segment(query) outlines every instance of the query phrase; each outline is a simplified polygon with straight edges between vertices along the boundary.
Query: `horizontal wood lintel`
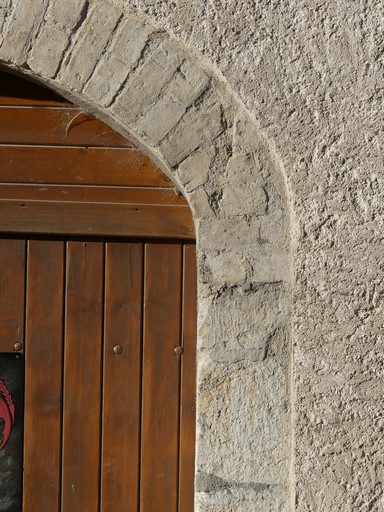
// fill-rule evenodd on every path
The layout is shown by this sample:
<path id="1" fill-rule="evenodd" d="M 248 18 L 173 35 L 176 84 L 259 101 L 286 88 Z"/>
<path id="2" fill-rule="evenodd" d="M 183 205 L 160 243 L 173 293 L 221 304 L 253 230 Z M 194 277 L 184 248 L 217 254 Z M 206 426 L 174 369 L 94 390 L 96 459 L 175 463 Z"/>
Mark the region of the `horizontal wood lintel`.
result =
<path id="1" fill-rule="evenodd" d="M 172 206 L 116 204 L 86 203 L 27 201 L 23 202 L 15 200 L 0 200 L 0 232 L 15 233 L 70 234 L 121 236 L 166 238 L 178 238 L 191 239 L 195 238 L 192 215 L 189 208 Z"/>
<path id="2" fill-rule="evenodd" d="M 165 205 L 181 207 L 189 207 L 185 199 L 173 189 L 150 188 L 144 187 L 124 187 L 102 186 L 63 185 L 53 184 L 0 184 L 0 200 L 65 202 L 117 204 L 148 205 Z"/>

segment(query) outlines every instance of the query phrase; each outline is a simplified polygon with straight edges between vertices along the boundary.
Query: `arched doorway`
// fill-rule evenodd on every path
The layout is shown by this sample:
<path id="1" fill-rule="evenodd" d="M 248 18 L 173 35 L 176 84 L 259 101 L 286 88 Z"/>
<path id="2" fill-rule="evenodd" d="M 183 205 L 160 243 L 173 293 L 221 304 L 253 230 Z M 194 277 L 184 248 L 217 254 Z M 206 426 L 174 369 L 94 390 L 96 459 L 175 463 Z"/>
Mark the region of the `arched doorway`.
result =
<path id="1" fill-rule="evenodd" d="M 189 206 L 155 165 L 132 144 L 103 124 L 47 90 L 3 73 L 0 96 L 1 156 L 0 183 L 0 350 L 3 358 L 0 377 L 8 392 L 1 393 L 9 417 L 3 418 L 2 443 L 8 436 L 6 421 L 11 424 L 11 433 L 0 451 L 1 511 L 146 511 L 193 511 L 196 287 L 194 233 Z"/>

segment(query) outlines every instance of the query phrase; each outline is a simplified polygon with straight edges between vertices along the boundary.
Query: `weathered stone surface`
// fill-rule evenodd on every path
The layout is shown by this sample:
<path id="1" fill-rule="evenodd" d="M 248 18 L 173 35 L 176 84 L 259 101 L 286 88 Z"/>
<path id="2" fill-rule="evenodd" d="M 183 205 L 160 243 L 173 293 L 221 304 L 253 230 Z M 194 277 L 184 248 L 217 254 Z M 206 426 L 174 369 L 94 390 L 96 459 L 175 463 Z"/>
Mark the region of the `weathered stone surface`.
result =
<path id="1" fill-rule="evenodd" d="M 10 60 L 15 63 L 22 64 L 26 61 L 29 49 L 43 19 L 46 8 L 49 0 L 24 0 L 16 3 L 8 20 L 7 29 L 1 40 L 1 54 L 6 55 L 10 55 Z"/>
<path id="2" fill-rule="evenodd" d="M 176 175 L 177 175 L 184 188 L 190 192 L 203 185 L 208 181 L 210 167 L 215 156 L 216 152 L 215 148 L 213 146 L 209 146 L 200 151 L 199 151 L 183 161 L 176 171 Z"/>
<path id="3" fill-rule="evenodd" d="M 264 218 L 262 221 L 258 217 L 254 218 L 212 219 L 203 220 L 198 222 L 199 235 L 201 239 L 201 243 L 204 250 L 213 250 L 218 247 L 222 248 L 227 246 L 231 239 L 236 241 L 231 247 L 235 248 L 239 251 L 251 255 L 258 253 L 266 253 L 275 251 L 276 245 L 267 238 L 268 234 L 267 229 L 265 235 L 263 230 L 264 224 Z M 281 229 L 281 226 L 277 225 L 277 229 Z M 270 227 L 272 232 L 274 227 Z"/>
<path id="4" fill-rule="evenodd" d="M 0 34 L 3 30 L 3 28 L 9 13 L 11 5 L 11 1 L 9 0 L 0 0 Z M 0 36 L 0 45 L 2 41 L 2 36 Z"/>
<path id="5" fill-rule="evenodd" d="M 137 71 L 132 78 L 128 80 L 123 89 L 112 106 L 113 110 L 120 119 L 133 124 L 139 116 L 144 114 L 155 103 L 161 98 L 164 85 L 172 78 L 183 61 L 183 57 L 174 47 L 171 43 L 165 41 L 154 51 Z"/>
<path id="6" fill-rule="evenodd" d="M 211 141 L 221 133 L 224 129 L 221 116 L 221 105 L 217 103 L 199 115 L 197 115 L 189 122 L 179 127 L 177 131 L 161 146 L 161 150 L 168 159 L 172 166 L 179 163 L 196 149 L 206 144 Z"/>
<path id="7" fill-rule="evenodd" d="M 288 283 L 291 276 L 291 270 L 289 254 L 285 252 L 264 252 L 262 247 L 245 256 L 236 248 L 225 248 L 221 250 L 213 250 L 205 252 L 205 258 L 202 270 L 202 278 L 204 282 L 208 283 L 215 289 L 219 289 L 224 282 L 230 285 L 251 282 L 255 284 L 260 283 L 276 282 L 283 281 Z"/>
<path id="8" fill-rule="evenodd" d="M 271 486 L 260 484 L 255 484 L 252 482 L 241 487 L 237 486 L 216 492 L 202 493 L 198 492 L 196 496 L 195 510 L 199 512 L 226 512 L 230 511 L 255 512 L 255 502 L 260 507 L 259 510 L 266 510 L 276 512 L 284 512 L 288 510 L 286 505 L 282 497 L 285 491 L 284 487 L 276 485 Z"/>
<path id="9" fill-rule="evenodd" d="M 82 22 L 82 18 L 86 17 L 89 6 L 89 0 L 67 0 L 64 2 L 61 0 L 50 0 L 49 3 L 45 18 L 48 24 L 54 24 L 61 28 L 70 35 L 76 30 L 76 26 Z"/>
<path id="10" fill-rule="evenodd" d="M 81 91 L 84 85 L 91 75 L 102 53 L 113 34 L 119 20 L 122 15 L 121 12 L 105 2 L 93 2 L 87 12 L 87 15 L 78 31 L 74 44 L 65 60 L 64 65 L 61 70 L 59 78 L 76 91 Z M 84 60 L 84 55 L 88 56 Z"/>
<path id="11" fill-rule="evenodd" d="M 163 139 L 178 122 L 194 100 L 196 100 L 207 87 L 210 80 L 194 66 L 185 61 L 180 68 L 180 70 L 174 77 L 160 98 L 153 106 L 139 121 L 136 128 L 141 135 L 152 143 L 156 145 Z"/>
<path id="12" fill-rule="evenodd" d="M 224 250 L 221 251 L 217 250 L 205 253 L 204 267 L 203 265 L 201 276 L 205 282 L 213 283 L 220 287 L 224 283 L 230 286 L 243 283 L 245 282 L 249 270 L 247 267 L 247 262 L 242 258 L 238 256 L 236 259 L 233 254 Z"/>
<path id="13" fill-rule="evenodd" d="M 268 194 L 266 190 L 266 185 L 261 174 L 258 170 L 255 162 L 251 155 L 247 154 L 238 154 L 229 159 L 227 167 L 228 178 L 224 182 L 222 188 L 222 197 L 220 201 L 225 207 L 222 212 L 223 216 L 228 217 L 242 215 L 253 215 L 258 216 L 266 214 L 268 210 Z"/>
<path id="14" fill-rule="evenodd" d="M 88 5 L 86 1 L 70 0 L 64 4 L 61 0 L 51 0 L 45 14 L 45 20 L 32 46 L 28 59 L 28 65 L 36 72 L 44 75 L 48 77 L 53 77 L 56 73 L 60 66 L 71 37 L 74 30 L 78 23 L 81 23 L 82 16 L 86 16 Z"/>
<path id="15" fill-rule="evenodd" d="M 212 208 L 209 201 L 209 198 L 206 192 L 203 188 L 198 188 L 200 189 L 195 190 L 188 194 L 188 197 L 191 204 L 192 210 L 196 215 L 198 211 L 200 216 L 203 218 L 210 218 L 213 214 Z"/>
<path id="16" fill-rule="evenodd" d="M 118 90 L 124 82 L 132 69 L 138 64 L 143 50 L 153 29 L 149 26 L 144 25 L 134 18 L 124 22 L 119 29 L 113 42 L 101 59 L 85 88 L 84 93 L 100 104 L 107 105 L 111 103 Z"/>
<path id="17" fill-rule="evenodd" d="M 199 386 L 202 392 L 199 410 L 198 450 L 197 457 L 198 470 L 196 484 L 201 510 L 211 510 L 208 505 L 224 511 L 228 505 L 238 505 L 234 510 L 249 510 L 251 496 L 261 509 L 266 505 L 278 504 L 278 508 L 270 510 L 288 510 L 282 498 L 282 488 L 287 468 L 284 450 L 281 445 L 281 437 L 286 435 L 287 421 L 285 369 L 272 358 L 264 363 L 223 364 L 218 366 L 207 363 L 203 364 L 199 373 Z M 241 438 L 243 442 L 235 441 Z M 210 456 L 205 456 L 209 450 Z"/>
<path id="18" fill-rule="evenodd" d="M 252 268 L 252 278 L 255 283 L 272 282 L 276 282 L 283 281 L 287 283 L 290 283 L 292 273 L 291 272 L 291 260 L 289 252 L 282 251 L 274 253 L 273 251 L 264 253 L 260 251 L 252 255 L 248 261 Z"/>
<path id="19" fill-rule="evenodd" d="M 45 25 L 42 29 L 28 59 L 28 64 L 35 72 L 43 74 L 46 76 L 51 77 L 55 74 L 62 60 L 63 53 L 68 43 L 68 36 L 65 32 L 54 25 Z"/>
<path id="20" fill-rule="evenodd" d="M 202 338 L 201 344 L 203 348 L 209 348 L 212 360 L 223 362 L 237 362 L 245 360 L 262 361 L 268 357 L 270 346 L 277 331 L 285 326 L 287 310 L 284 291 L 280 283 L 260 283 L 236 287 L 224 281 L 218 297 L 213 299 L 211 304 L 205 312 L 207 318 L 200 317 L 201 324 L 199 328 L 199 334 Z"/>

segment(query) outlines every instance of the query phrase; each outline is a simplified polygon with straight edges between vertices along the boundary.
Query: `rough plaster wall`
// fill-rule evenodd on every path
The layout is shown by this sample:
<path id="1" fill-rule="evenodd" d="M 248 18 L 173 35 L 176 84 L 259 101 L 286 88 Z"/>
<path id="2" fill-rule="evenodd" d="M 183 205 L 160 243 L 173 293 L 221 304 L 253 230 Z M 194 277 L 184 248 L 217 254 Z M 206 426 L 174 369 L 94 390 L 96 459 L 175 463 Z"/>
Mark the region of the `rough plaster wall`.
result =
<path id="1" fill-rule="evenodd" d="M 220 0 L 115 0 L 118 5 L 128 4 L 146 14 L 188 46 L 201 52 L 208 62 L 212 62 L 258 120 L 277 150 L 287 175 L 295 219 L 293 234 L 296 241 L 294 260 L 296 278 L 294 296 L 294 363 L 296 394 L 296 477 L 297 511 L 353 511 L 384 510 L 383 485 L 383 316 L 383 128 L 383 2 L 379 0 L 342 1 L 326 0 Z"/>
<path id="2" fill-rule="evenodd" d="M 0 43 L 0 62 L 38 78 L 137 140 L 177 183 L 191 204 L 196 222 L 198 255 L 199 295 L 197 468 L 196 489 L 196 510 L 203 512 L 289 511 L 291 430 L 289 410 L 290 344 L 288 315 L 290 286 L 288 215 L 284 201 L 285 191 L 280 165 L 268 142 L 243 107 L 206 66 L 200 67 L 185 49 L 170 41 L 166 33 L 104 1 L 19 0 L 6 9 Z"/>

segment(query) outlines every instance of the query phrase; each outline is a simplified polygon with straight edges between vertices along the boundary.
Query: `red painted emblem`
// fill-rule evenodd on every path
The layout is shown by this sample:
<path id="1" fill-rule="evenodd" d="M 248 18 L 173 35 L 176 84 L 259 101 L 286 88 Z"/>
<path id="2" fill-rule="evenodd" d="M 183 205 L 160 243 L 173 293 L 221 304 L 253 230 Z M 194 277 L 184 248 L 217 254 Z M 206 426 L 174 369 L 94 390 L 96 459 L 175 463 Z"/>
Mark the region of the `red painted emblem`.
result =
<path id="1" fill-rule="evenodd" d="M 12 431 L 15 417 L 15 407 L 11 396 L 4 382 L 0 380 L 0 417 L 4 422 L 3 435 L 3 439 L 0 445 L 0 450 L 4 448 L 9 438 Z"/>

